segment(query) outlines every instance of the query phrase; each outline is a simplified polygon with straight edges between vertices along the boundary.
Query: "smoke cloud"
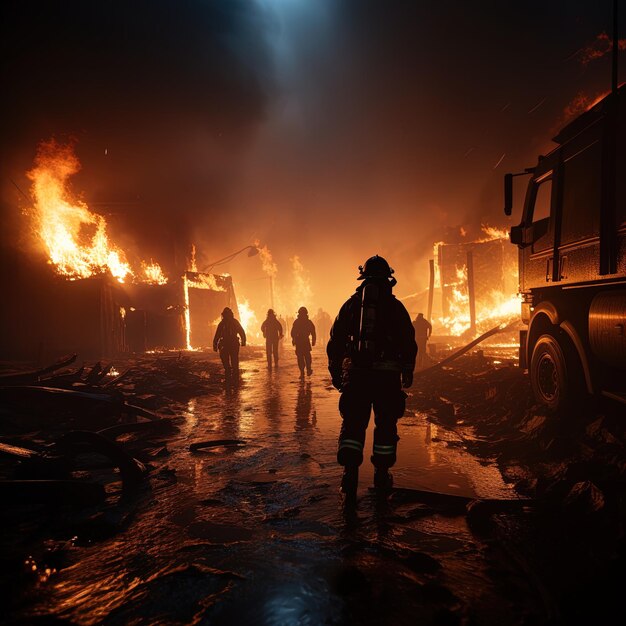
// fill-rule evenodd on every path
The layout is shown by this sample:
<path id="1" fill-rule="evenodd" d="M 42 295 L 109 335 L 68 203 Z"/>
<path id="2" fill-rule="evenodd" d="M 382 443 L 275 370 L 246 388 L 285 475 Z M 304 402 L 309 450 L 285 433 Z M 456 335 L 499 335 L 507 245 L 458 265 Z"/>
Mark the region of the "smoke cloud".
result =
<path id="1" fill-rule="evenodd" d="M 537 154 L 550 150 L 555 122 L 578 93 L 599 93 L 608 86 L 608 56 L 584 65 L 571 53 L 610 29 L 608 11 L 582 0 L 516 3 L 451 1 L 439 3 L 331 0 L 125 1 L 29 3 L 8 0 L 2 4 L 2 50 L 6 65 L 3 84 L 10 86 L 5 104 L 3 210 L 17 216 L 25 201 L 9 179 L 23 188 L 39 141 L 73 135 L 82 169 L 72 184 L 93 210 L 105 215 L 113 238 L 125 249 L 159 262 L 166 271 L 186 267 L 191 243 L 196 243 L 199 268 L 259 240 L 271 250 L 276 294 L 294 292 L 292 258 L 299 258 L 315 303 L 334 313 L 356 284 L 357 266 L 374 254 L 386 256 L 396 271 L 398 296 L 424 291 L 433 242 L 480 237 L 481 223 L 506 228 L 516 221 L 502 216 L 502 174 L 535 164 Z M 220 268 L 233 275 L 237 291 L 257 311 L 269 307 L 271 289 L 261 256 L 241 255 Z"/>
<path id="2" fill-rule="evenodd" d="M 274 28 L 270 14 L 259 5 L 243 0 L 220 2 L 150 0 L 130 3 L 120 0 L 93 2 L 70 0 L 58 3 L 3 2 L 3 56 L 6 66 L 3 84 L 10 86 L 4 108 L 7 151 L 5 155 L 12 179 L 23 185 L 23 177 L 41 141 L 56 137 L 63 141 L 73 136 L 83 170 L 73 183 L 95 209 L 108 214 L 112 227 L 154 256 L 172 255 L 176 246 L 180 255 L 193 238 L 193 229 L 217 221 L 230 187 L 235 184 L 241 159 L 264 118 L 272 90 L 273 72 L 268 33 Z M 5 198 L 16 190 L 3 184 Z"/>

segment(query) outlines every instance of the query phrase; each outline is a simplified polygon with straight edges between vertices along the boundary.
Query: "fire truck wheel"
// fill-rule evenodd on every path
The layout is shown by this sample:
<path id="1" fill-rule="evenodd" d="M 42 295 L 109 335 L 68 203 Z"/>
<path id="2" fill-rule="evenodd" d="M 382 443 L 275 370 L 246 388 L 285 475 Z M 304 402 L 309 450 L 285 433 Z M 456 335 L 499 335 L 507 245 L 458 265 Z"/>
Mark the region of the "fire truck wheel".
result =
<path id="1" fill-rule="evenodd" d="M 536 399 L 545 405 L 555 413 L 562 413 L 574 407 L 581 396 L 583 388 L 582 381 L 582 372 L 577 354 L 567 337 L 560 337 L 555 333 L 548 333 L 540 336 L 534 346 L 531 358 L 530 371 L 531 384 Z"/>

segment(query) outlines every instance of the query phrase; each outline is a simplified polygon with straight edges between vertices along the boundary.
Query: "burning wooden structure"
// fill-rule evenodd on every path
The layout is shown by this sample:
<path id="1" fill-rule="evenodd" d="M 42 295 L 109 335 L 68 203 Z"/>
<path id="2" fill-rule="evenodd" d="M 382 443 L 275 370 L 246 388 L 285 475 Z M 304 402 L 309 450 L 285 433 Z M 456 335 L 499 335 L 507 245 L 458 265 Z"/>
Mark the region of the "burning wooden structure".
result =
<path id="1" fill-rule="evenodd" d="M 130 305 L 126 315 L 126 323 L 128 342 L 128 349 L 132 352 L 179 349 L 205 348 L 211 346 L 216 326 L 223 308 L 227 306 L 231 308 L 237 313 L 237 303 L 232 278 L 228 276 L 186 271 L 180 280 L 160 285 L 142 283 L 129 285 L 124 288 L 129 297 Z"/>
<path id="2" fill-rule="evenodd" d="M 204 348 L 212 345 L 216 327 L 219 322 L 222 310 L 226 307 L 230 307 L 239 318 L 238 307 L 233 284 L 232 277 L 189 271 L 184 274 L 182 285 L 186 320 L 185 326 L 186 330 L 185 347 L 189 349 L 196 348 Z"/>
<path id="3" fill-rule="evenodd" d="M 43 361 L 73 351 L 88 359 L 114 358 L 126 353 L 139 353 L 148 351 L 196 349 L 211 346 L 216 326 L 224 307 L 228 306 L 238 312 L 232 277 L 188 272 L 179 280 L 160 285 L 143 283 L 121 284 L 109 274 L 105 273 L 78 280 L 70 280 L 54 272 L 47 266 L 36 268 L 29 264 L 18 274 L 23 279 L 14 281 L 11 295 L 12 306 L 2 308 L 3 358 Z"/>
<path id="4" fill-rule="evenodd" d="M 129 299 L 121 284 L 109 274 L 101 274 L 79 280 L 70 280 L 57 274 L 48 266 L 43 266 L 27 261 L 8 263 L 13 268 L 14 280 L 4 280 L 6 301 L 12 304 L 1 308 L 3 335 L 3 358 L 40 361 L 72 351 L 79 353 L 82 358 L 111 358 L 127 350 L 125 315 L 129 306 Z"/>
<path id="5" fill-rule="evenodd" d="M 507 235 L 497 233 L 494 237 L 476 241 L 451 244 L 442 243 L 436 244 L 436 252 L 442 311 L 441 324 L 454 335 L 469 331 L 474 334 L 481 322 L 491 321 L 519 313 L 517 262 L 517 252 L 510 246 Z"/>
<path id="6" fill-rule="evenodd" d="M 223 308 L 227 306 L 238 312 L 232 277 L 196 272 L 194 257 L 185 269 L 174 270 L 174 279 L 170 280 L 157 262 L 131 256 L 111 239 L 105 216 L 92 212 L 84 200 L 70 191 L 69 179 L 80 170 L 80 164 L 71 145 L 62 145 L 50 139 L 39 146 L 33 169 L 27 174 L 32 182 L 31 191 L 32 206 L 23 212 L 29 217 L 28 228 L 34 236 L 33 255 L 21 250 L 6 253 L 2 283 L 7 286 L 6 299 L 12 305 L 2 310 L 3 328 L 7 335 L 3 343 L 3 358 L 25 359 L 39 361 L 72 351 L 80 354 L 82 358 L 112 358 L 127 352 L 192 349 L 210 346 Z"/>

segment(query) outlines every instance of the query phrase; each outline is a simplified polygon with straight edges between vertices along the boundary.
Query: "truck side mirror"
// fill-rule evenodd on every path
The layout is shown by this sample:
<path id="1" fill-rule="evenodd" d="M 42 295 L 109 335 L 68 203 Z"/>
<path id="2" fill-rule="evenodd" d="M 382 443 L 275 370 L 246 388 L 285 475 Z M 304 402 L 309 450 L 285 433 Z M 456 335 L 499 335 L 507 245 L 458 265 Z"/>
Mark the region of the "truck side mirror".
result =
<path id="1" fill-rule="evenodd" d="M 522 246 L 524 243 L 524 232 L 521 226 L 512 226 L 511 230 L 509 235 L 511 243 L 515 245 Z"/>
<path id="2" fill-rule="evenodd" d="M 513 173 L 507 173 L 504 177 L 504 212 L 506 216 L 510 216 L 512 214 L 513 198 Z"/>

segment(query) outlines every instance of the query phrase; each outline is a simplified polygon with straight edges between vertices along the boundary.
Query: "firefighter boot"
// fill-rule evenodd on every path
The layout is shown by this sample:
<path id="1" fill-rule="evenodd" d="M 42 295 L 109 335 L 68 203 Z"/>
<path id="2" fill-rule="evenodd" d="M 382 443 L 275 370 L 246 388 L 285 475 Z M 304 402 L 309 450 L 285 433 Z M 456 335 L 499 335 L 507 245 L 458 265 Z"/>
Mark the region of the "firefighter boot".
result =
<path id="1" fill-rule="evenodd" d="M 393 484 L 393 479 L 392 475 L 387 468 L 376 468 L 374 472 L 374 486 L 379 492 L 384 493 L 391 491 Z"/>
<path id="2" fill-rule="evenodd" d="M 356 500 L 356 495 L 358 483 L 358 466 L 354 465 L 348 465 L 344 467 L 341 483 L 341 491 L 347 499 Z"/>

